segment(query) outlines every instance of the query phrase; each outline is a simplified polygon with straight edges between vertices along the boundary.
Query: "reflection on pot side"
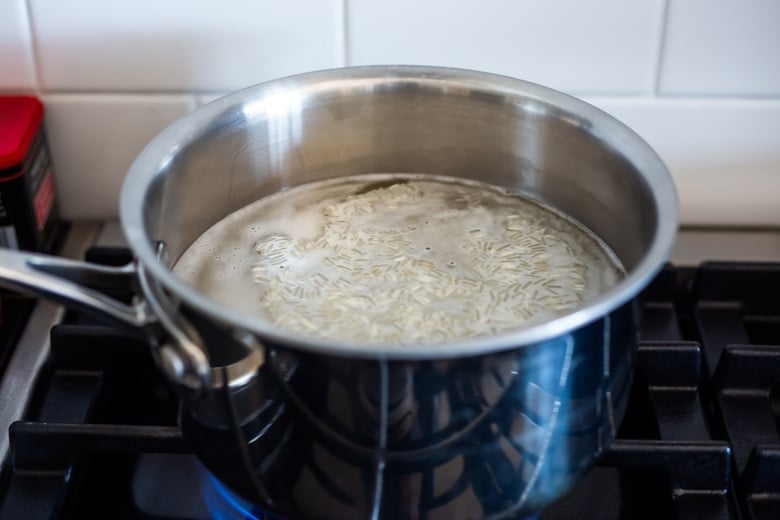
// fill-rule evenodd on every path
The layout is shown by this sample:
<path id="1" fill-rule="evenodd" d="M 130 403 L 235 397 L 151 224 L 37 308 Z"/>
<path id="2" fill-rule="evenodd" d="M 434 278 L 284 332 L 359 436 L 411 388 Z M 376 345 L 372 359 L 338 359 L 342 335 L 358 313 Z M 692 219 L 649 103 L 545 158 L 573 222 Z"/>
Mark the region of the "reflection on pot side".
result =
<path id="1" fill-rule="evenodd" d="M 277 498 L 262 505 L 282 517 L 292 514 L 311 519 L 422 518 L 432 519 L 507 518 L 533 513 L 570 487 L 591 465 L 595 456 L 610 444 L 626 404 L 637 338 L 632 337 L 634 308 L 627 304 L 607 318 L 568 335 L 519 350 L 474 358 L 411 363 L 328 359 L 272 347 L 255 389 L 268 399 L 257 414 L 244 421 L 239 432 L 226 422 L 207 425 L 191 415 L 183 415 L 183 428 L 193 445 L 203 447 L 203 461 L 230 487 L 249 499 Z M 246 441 L 246 453 L 237 448 L 237 435 Z M 224 408 L 240 409 L 236 401 Z"/>

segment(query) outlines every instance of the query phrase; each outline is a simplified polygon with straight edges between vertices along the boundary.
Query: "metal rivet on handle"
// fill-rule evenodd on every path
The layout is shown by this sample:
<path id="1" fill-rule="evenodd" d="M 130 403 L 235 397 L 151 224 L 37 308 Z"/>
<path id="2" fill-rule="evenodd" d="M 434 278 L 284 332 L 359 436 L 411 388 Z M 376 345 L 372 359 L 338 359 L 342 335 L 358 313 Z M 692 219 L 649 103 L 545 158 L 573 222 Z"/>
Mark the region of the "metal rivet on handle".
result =
<path id="1" fill-rule="evenodd" d="M 185 364 L 176 352 L 175 348 L 167 344 L 159 347 L 159 356 L 160 364 L 165 373 L 175 381 L 182 381 L 185 376 Z"/>

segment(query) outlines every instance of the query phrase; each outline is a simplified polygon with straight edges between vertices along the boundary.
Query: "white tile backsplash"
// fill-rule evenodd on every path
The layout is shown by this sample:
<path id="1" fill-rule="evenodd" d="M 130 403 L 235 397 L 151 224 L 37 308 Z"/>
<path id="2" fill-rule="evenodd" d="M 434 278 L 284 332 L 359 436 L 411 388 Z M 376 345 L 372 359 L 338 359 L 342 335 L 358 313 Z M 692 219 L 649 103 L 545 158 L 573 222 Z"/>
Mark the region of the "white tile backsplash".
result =
<path id="1" fill-rule="evenodd" d="M 32 43 L 27 16 L 25 0 L 3 0 L 0 4 L 0 90 L 28 91 L 36 88 L 35 70 L 32 47 Z"/>
<path id="2" fill-rule="evenodd" d="M 116 215 L 119 187 L 129 164 L 143 145 L 171 121 L 220 95 L 253 83 L 298 72 L 350 64 L 385 63 L 422 63 L 473 68 L 524 78 L 588 98 L 626 122 L 648 140 L 668 163 L 680 189 L 683 224 L 780 227 L 780 109 L 780 3 L 776 0 L 655 0 L 628 2 L 617 0 L 455 0 L 445 3 L 428 0 L 299 0 L 287 3 L 268 0 L 185 1 L 5 0 L 0 1 L 0 92 L 36 91 L 47 105 L 46 124 L 53 152 L 62 209 L 68 218 L 92 218 Z"/>
<path id="3" fill-rule="evenodd" d="M 780 2 L 773 0 L 670 0 L 662 69 L 660 79 L 661 92 L 668 94 L 705 95 L 780 96 Z"/>
<path id="4" fill-rule="evenodd" d="M 46 108 L 45 126 L 50 142 L 52 159 L 56 172 L 58 204 L 63 217 L 71 219 L 102 219 L 116 216 L 121 184 L 133 160 L 148 142 L 163 129 L 177 119 L 196 107 L 193 96 L 149 95 L 82 95 L 56 94 L 43 97 Z"/>
<path id="5" fill-rule="evenodd" d="M 663 7 L 663 0 L 646 0 L 641 2 L 562 0 L 493 0 L 488 2 L 477 0 L 451 0 L 445 4 L 431 0 L 348 0 L 348 63 L 353 64 L 390 63 L 442 65 L 491 71 L 521 78 L 573 93 L 590 93 L 629 94 L 649 92 L 653 86 Z"/>
<path id="6" fill-rule="evenodd" d="M 692 225 L 780 226 L 780 204 L 777 199 L 780 192 L 780 100 L 751 101 L 747 100 L 611 99 L 590 99 L 589 101 L 621 120 L 648 141 L 665 161 L 674 177 L 680 196 L 682 222 Z"/>
<path id="7" fill-rule="evenodd" d="M 45 89 L 67 90 L 231 90 L 280 76 L 341 65 L 341 21 L 340 0 L 299 0 L 292 2 L 277 2 L 270 0 L 191 0 L 102 2 L 95 0 L 29 0 L 39 52 L 41 81 Z"/>

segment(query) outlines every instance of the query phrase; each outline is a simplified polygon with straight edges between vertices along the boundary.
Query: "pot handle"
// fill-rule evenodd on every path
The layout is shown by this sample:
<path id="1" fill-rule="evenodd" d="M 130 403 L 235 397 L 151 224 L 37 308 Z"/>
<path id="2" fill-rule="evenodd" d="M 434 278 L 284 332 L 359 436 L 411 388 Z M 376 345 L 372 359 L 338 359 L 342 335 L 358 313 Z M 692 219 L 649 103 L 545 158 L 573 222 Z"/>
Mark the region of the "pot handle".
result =
<path id="1" fill-rule="evenodd" d="M 191 390 L 200 390 L 210 388 L 211 367 L 199 334 L 182 318 L 172 311 L 174 307 L 161 288 L 146 276 L 145 271 L 134 263 L 121 267 L 111 267 L 46 255 L 0 248 L 0 287 L 49 299 L 74 309 L 109 321 L 118 326 L 144 331 L 152 340 L 155 347 L 154 353 L 166 374 L 176 382 Z M 101 292 L 100 289 L 129 289 L 141 289 L 139 293 L 145 295 L 130 304 L 123 303 Z M 160 335 L 160 327 L 166 333 Z"/>
<path id="2" fill-rule="evenodd" d="M 145 269 L 140 264 L 137 268 L 138 281 L 147 304 L 170 339 L 154 350 L 159 363 L 166 375 L 179 384 L 194 392 L 210 389 L 212 385 L 212 368 L 201 336 L 192 324 L 178 312 L 178 304 L 175 304 L 160 285 L 148 275 Z"/>
<path id="3" fill-rule="evenodd" d="M 99 289 L 126 289 L 135 287 L 136 269 L 132 263 L 122 267 L 110 267 L 46 255 L 12 250 L 0 248 L 0 286 L 19 292 L 43 297 L 79 311 L 108 320 L 121 327 L 144 328 L 157 320 L 149 313 L 144 301 L 128 305 L 100 292 Z"/>

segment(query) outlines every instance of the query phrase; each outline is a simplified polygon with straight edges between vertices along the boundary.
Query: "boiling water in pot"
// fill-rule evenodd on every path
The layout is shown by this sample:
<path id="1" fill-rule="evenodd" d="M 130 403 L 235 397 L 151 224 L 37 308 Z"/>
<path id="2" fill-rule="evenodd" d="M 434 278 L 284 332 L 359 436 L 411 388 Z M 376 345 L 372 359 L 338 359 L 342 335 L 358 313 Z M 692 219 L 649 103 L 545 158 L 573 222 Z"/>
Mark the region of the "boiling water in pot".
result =
<path id="1" fill-rule="evenodd" d="M 196 240 L 174 267 L 174 272 L 202 292 L 229 307 L 253 313 L 282 327 L 326 339 L 367 344 L 413 345 L 492 335 L 545 321 L 573 311 L 614 285 L 625 274 L 621 264 L 607 246 L 574 219 L 528 198 L 482 183 L 438 176 L 373 174 L 316 182 L 266 197 L 227 216 Z"/>

